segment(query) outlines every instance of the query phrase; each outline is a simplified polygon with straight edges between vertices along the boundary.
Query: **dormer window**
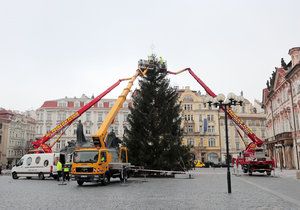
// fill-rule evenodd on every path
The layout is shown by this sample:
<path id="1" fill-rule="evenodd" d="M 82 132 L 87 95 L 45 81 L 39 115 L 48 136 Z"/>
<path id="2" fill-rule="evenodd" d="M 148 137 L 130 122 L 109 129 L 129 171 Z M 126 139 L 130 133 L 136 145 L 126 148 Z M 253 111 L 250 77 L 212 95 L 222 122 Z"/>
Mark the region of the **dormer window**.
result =
<path id="1" fill-rule="evenodd" d="M 58 107 L 67 107 L 67 102 L 65 101 L 59 101 L 58 103 Z"/>
<path id="2" fill-rule="evenodd" d="M 193 97 L 190 95 L 186 95 L 183 100 L 184 101 L 188 102 L 192 102 L 193 101 Z"/>
<path id="3" fill-rule="evenodd" d="M 98 102 L 98 106 L 99 108 L 103 108 L 103 102 Z"/>
<path id="4" fill-rule="evenodd" d="M 74 104 L 75 109 L 76 108 L 79 108 L 80 106 L 80 102 L 78 101 L 77 100 Z"/>

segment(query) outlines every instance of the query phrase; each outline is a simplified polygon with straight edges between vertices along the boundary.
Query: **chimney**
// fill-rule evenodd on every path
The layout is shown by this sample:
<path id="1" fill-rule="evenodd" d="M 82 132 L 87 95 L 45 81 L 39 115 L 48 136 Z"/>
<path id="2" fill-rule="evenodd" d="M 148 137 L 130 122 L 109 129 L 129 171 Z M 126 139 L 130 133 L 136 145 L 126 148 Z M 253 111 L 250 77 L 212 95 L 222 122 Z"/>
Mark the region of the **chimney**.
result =
<path id="1" fill-rule="evenodd" d="M 291 57 L 292 63 L 292 68 L 296 65 L 300 63 L 300 47 L 293 47 L 295 48 L 291 48 L 288 53 Z"/>

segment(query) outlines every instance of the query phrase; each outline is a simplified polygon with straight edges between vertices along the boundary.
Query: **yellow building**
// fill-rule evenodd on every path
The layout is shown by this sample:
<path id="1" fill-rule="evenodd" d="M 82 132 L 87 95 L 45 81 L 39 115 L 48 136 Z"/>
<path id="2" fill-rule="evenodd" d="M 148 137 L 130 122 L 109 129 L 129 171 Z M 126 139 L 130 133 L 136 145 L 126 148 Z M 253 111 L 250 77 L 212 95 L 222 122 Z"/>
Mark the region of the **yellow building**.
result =
<path id="1" fill-rule="evenodd" d="M 205 95 L 201 95 L 199 92 L 193 91 L 188 87 L 184 87 L 186 88 L 178 90 L 179 96 L 179 100 L 181 104 L 182 114 L 183 142 L 183 144 L 192 146 L 192 151 L 195 155 L 195 159 L 200 160 L 203 162 L 208 162 L 208 161 L 216 163 L 220 162 L 221 152 L 221 148 L 219 132 L 219 113 L 217 108 L 210 108 L 204 104 Z"/>
<path id="2" fill-rule="evenodd" d="M 207 94 L 201 96 L 200 92 L 192 91 L 188 86 L 183 89 L 178 90 L 182 113 L 183 144 L 192 146 L 192 151 L 194 154 L 196 159 L 205 162 L 212 162 L 217 163 L 226 161 L 226 144 L 225 133 L 224 112 L 214 107 L 210 107 L 204 103 Z M 261 109 L 261 105 L 257 100 L 253 104 L 246 100 L 245 99 L 243 106 L 238 106 L 232 107 L 233 110 L 241 120 L 245 122 L 248 127 L 261 139 L 265 138 L 265 122 L 266 116 L 263 109 Z M 230 156 L 236 157 L 238 153 L 245 149 L 245 145 L 249 144 L 251 140 L 234 124 L 235 123 L 228 118 L 229 148 Z"/>

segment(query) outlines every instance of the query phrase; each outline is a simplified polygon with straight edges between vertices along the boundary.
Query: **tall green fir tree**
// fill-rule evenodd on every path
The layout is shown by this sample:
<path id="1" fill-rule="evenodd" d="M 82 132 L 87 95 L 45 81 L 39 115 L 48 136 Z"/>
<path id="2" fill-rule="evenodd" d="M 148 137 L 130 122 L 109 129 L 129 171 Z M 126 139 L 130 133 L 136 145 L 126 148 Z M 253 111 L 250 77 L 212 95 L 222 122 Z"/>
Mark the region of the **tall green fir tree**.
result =
<path id="1" fill-rule="evenodd" d="M 189 147 L 182 144 L 182 137 L 180 107 L 178 100 L 178 94 L 176 90 L 170 86 L 169 79 L 166 78 L 167 75 L 166 68 L 162 68 L 161 62 L 153 54 L 146 62 L 151 64 L 146 75 L 139 82 L 140 88 L 134 93 L 132 98 L 133 102 L 130 108 L 131 113 L 128 116 L 129 127 L 125 129 L 124 139 L 124 143 L 127 147 L 129 152 L 129 159 L 132 164 L 151 169 L 170 170 L 186 170 L 191 168 L 192 164 L 192 155 Z"/>

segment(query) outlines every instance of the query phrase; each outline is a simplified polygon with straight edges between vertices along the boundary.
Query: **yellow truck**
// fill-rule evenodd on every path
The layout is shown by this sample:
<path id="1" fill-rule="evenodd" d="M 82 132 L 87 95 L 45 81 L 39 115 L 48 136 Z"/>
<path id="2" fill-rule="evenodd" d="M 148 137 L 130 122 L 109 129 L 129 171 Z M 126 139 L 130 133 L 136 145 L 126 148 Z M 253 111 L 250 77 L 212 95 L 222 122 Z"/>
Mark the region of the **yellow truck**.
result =
<path id="1" fill-rule="evenodd" d="M 72 179 L 75 179 L 79 185 L 83 185 L 84 182 L 100 182 L 104 185 L 109 184 L 110 178 L 114 178 L 118 177 L 122 180 L 128 178 L 128 169 L 132 166 L 128 163 L 127 152 L 126 148 L 99 148 L 96 147 L 92 148 L 79 148 L 75 150 L 73 155 L 72 172 Z M 125 156 L 125 158 L 121 159 Z"/>
<path id="2" fill-rule="evenodd" d="M 128 171 L 132 165 L 128 161 L 127 148 L 124 147 L 108 148 L 105 141 L 108 131 L 109 127 L 113 121 L 125 100 L 135 80 L 139 76 L 144 76 L 148 72 L 147 68 L 142 69 L 140 68 L 136 71 L 135 75 L 125 80 L 129 80 L 127 87 L 123 91 L 121 95 L 120 95 L 97 132 L 92 138 L 93 138 L 94 147 L 89 147 L 85 148 L 83 147 L 75 149 L 73 154 L 73 158 L 71 176 L 72 180 L 76 180 L 79 185 L 83 185 L 84 182 L 100 182 L 104 185 L 106 185 L 110 182 L 110 178 L 118 177 L 122 180 L 127 179 L 128 175 Z"/>

